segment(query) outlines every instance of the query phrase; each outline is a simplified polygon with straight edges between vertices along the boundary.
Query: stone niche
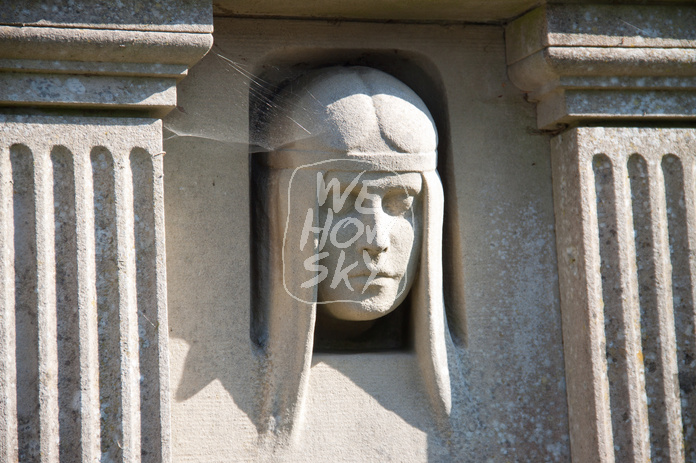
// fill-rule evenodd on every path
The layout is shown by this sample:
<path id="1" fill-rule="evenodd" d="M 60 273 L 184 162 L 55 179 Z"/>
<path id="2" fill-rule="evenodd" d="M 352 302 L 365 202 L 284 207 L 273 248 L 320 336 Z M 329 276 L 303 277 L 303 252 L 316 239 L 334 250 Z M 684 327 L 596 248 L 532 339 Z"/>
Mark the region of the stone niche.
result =
<path id="1" fill-rule="evenodd" d="M 529 461 L 563 461 L 569 458 L 568 425 L 554 240 L 552 189 L 548 139 L 534 132 L 536 112 L 507 78 L 503 27 L 479 25 L 423 25 L 218 18 L 215 23 L 215 46 L 178 86 L 178 107 L 164 119 L 164 160 L 169 322 L 170 330 L 173 457 L 178 461 L 273 461 L 501 461 L 522 456 Z M 293 114 L 292 103 L 276 97 L 288 83 L 315 70 L 335 66 L 360 66 L 381 70 L 408 85 L 431 112 L 439 136 L 437 171 L 444 187 L 443 271 L 448 321 L 446 354 L 451 386 L 451 412 L 443 424 L 432 405 L 411 338 L 414 323 L 402 315 L 403 340 L 391 343 L 388 331 L 377 334 L 390 342 L 333 347 L 324 328 L 319 328 L 308 372 L 296 369 L 290 383 L 307 374 L 303 403 L 288 444 L 266 439 L 262 402 L 267 391 L 269 364 L 255 340 L 254 292 L 260 257 L 253 245 L 264 237 L 253 233 L 252 210 L 259 200 L 250 181 L 254 161 L 269 152 L 257 116 Z"/>
<path id="2" fill-rule="evenodd" d="M 691 1 L 633 1 L 437 0 L 426 2 L 223 0 L 174 0 L 113 3 L 3 0 L 0 10 L 0 462 L 104 462 L 141 463 L 257 461 L 338 462 L 696 462 L 696 129 L 696 8 Z M 331 217 L 347 227 L 333 228 L 328 262 L 344 269 L 343 252 L 365 265 L 335 282 L 357 281 L 360 296 L 312 280 L 325 245 L 317 228 Z M 347 223 L 373 237 L 369 247 L 342 247 L 351 236 Z M 317 184 L 336 180 L 336 196 L 322 198 Z M 349 182 L 364 174 L 358 195 Z"/>

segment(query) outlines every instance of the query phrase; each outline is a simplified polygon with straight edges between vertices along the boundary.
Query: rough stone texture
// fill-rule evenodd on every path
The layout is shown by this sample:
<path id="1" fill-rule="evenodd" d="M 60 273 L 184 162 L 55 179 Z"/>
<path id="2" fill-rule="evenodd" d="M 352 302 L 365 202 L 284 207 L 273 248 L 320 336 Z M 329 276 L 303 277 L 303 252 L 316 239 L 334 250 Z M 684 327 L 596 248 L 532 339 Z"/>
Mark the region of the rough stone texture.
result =
<path id="1" fill-rule="evenodd" d="M 222 15 L 266 17 L 262 20 L 220 20 L 215 51 L 179 85 L 179 107 L 167 119 L 167 194 L 172 321 L 174 456 L 178 461 L 385 461 L 567 461 L 570 457 L 567 423 L 569 406 L 573 461 L 695 461 L 694 286 L 694 134 L 688 129 L 574 129 L 553 140 L 553 170 L 549 163 L 547 139 L 533 128 L 534 110 L 512 86 L 508 76 L 537 106 L 537 128 L 557 128 L 557 124 L 679 122 L 694 120 L 696 78 L 694 22 L 696 14 L 692 2 L 618 1 L 593 6 L 582 0 L 544 6 L 503 27 L 455 24 L 459 21 L 504 22 L 543 2 L 509 1 L 362 2 L 260 2 L 218 0 L 214 8 Z M 161 128 L 154 120 L 73 117 L 94 110 L 126 109 L 140 115 L 163 115 L 176 105 L 174 86 L 212 45 L 211 5 L 206 0 L 122 3 L 10 1 L 0 10 L 0 100 L 14 112 L 71 109 L 71 118 L 3 116 L 0 125 L 0 414 L 0 461 L 94 461 L 100 458 L 125 461 L 170 461 L 168 372 L 163 235 Z M 266 149 L 249 119 L 251 99 L 281 114 L 286 108 L 271 99 L 280 84 L 313 68 L 339 64 L 375 66 L 408 83 L 431 107 L 440 137 L 440 167 L 449 211 L 445 218 L 445 283 L 465 305 L 464 320 L 447 360 L 463 370 L 453 377 L 452 433 L 443 435 L 427 404 L 415 354 L 409 351 L 339 355 L 314 352 L 307 390 L 305 432 L 295 448 L 275 451 L 258 445 L 258 399 L 264 371 L 250 336 L 249 155 Z M 552 172 L 563 310 L 563 344 L 561 336 L 551 189 Z M 275 20 L 282 16 L 376 21 L 361 23 Z M 396 20 L 444 25 L 381 24 Z"/>
<path id="2" fill-rule="evenodd" d="M 206 31 L 195 32 L 183 31 L 170 32 L 127 30 L 102 30 L 82 28 L 10 26 L 0 25 L 0 104 L 12 106 L 27 105 L 38 107 L 73 107 L 111 109 L 134 109 L 158 116 L 163 116 L 176 105 L 176 81 L 186 75 L 187 69 L 208 51 L 212 44 L 212 36 Z"/>
<path id="3" fill-rule="evenodd" d="M 560 135 L 552 141 L 552 157 L 559 270 L 573 461 L 692 461 L 695 456 L 693 415 L 694 302 L 693 293 L 694 205 L 693 178 L 696 144 L 696 133 L 693 129 L 578 128 Z"/>
<path id="4" fill-rule="evenodd" d="M 675 120 L 686 121 L 692 121 L 696 119 L 696 92 L 692 91 L 666 90 L 636 92 L 629 90 L 610 90 L 606 91 L 596 90 L 565 90 L 549 94 L 537 104 L 537 123 L 540 128 L 553 128 L 560 124 L 572 124 L 580 120 L 587 121 L 600 121 L 604 119 L 611 119 L 617 121 L 623 121 L 634 120 L 645 117 L 662 122 Z M 608 107 L 611 113 L 607 115 Z"/>
<path id="5" fill-rule="evenodd" d="M 572 124 L 580 120 L 649 118 L 653 120 L 696 119 L 693 109 L 696 98 L 694 79 L 696 72 L 696 38 L 692 25 L 696 19 L 696 7 L 597 5 L 550 5 L 535 10 L 512 22 L 506 29 L 507 55 L 510 78 L 521 89 L 528 93 L 529 100 L 538 103 L 537 122 L 540 129 L 554 129 L 560 124 Z"/>
<path id="6" fill-rule="evenodd" d="M 0 368 L 0 460 L 5 461 L 114 461 L 142 461 L 162 462 L 170 460 L 168 358 L 164 257 L 161 122 L 150 119 L 80 118 L 35 116 L 1 116 L 0 123 L 2 218 L 2 270 L 3 296 L 1 301 L 2 341 Z"/>
<path id="7" fill-rule="evenodd" d="M 398 2 L 387 0 L 377 0 L 369 2 L 362 0 L 346 0 L 339 2 L 320 0 L 309 2 L 288 0 L 281 3 L 268 0 L 257 1 L 243 0 L 213 0 L 214 14 L 222 16 L 245 16 L 283 18 L 325 19 L 332 20 L 341 19 L 371 21 L 438 22 L 503 23 L 517 17 L 532 8 L 549 3 L 587 3 L 587 0 L 564 0 L 549 2 L 542 0 L 533 1 L 527 0 L 461 0 L 432 0 L 424 1 L 414 0 Z M 634 8 L 635 4 L 656 3 L 683 4 L 688 5 L 692 0 L 615 0 L 611 3 L 620 3 L 631 4 L 626 9 Z M 685 21 L 683 26 L 688 27 L 689 23 Z"/>
<path id="8" fill-rule="evenodd" d="M 176 105 L 176 83 L 212 46 L 212 11 L 207 1 L 130 2 L 100 5 L 71 1 L 4 1 L 0 14 L 0 103 L 15 115 L 0 115 L 2 222 L 2 298 L 0 317 L 0 461 L 85 462 L 171 462 L 169 372 L 164 245 L 161 122 L 155 119 L 94 117 L 104 110 L 142 116 L 164 115 Z M 37 115 L 48 108 L 53 117 Z M 55 116 L 65 110 L 70 116 Z"/>
<path id="9" fill-rule="evenodd" d="M 217 16 L 242 16 L 341 19 L 407 21 L 488 22 L 505 20 L 519 15 L 538 4 L 536 0 L 496 0 L 492 1 L 474 0 L 463 1 L 451 0 L 440 0 L 425 2 L 414 1 L 404 2 L 355 0 L 336 2 L 322 0 L 309 3 L 297 1 L 289 1 L 280 3 L 267 0 L 257 1 L 214 0 L 214 11 Z"/>
<path id="10" fill-rule="evenodd" d="M 632 5 L 550 4 L 543 8 L 539 8 L 512 22 L 506 30 L 508 45 L 506 52 L 509 65 L 547 47 L 602 47 L 633 48 L 696 48 L 696 30 L 692 27 L 696 19 L 696 7 L 689 5 L 678 6 Z"/>
<path id="11" fill-rule="evenodd" d="M 448 362 L 462 365 L 462 375 L 453 378 L 452 438 L 440 438 L 432 415 L 422 406 L 428 402 L 415 374 L 417 364 L 414 353 L 332 355 L 315 353 L 310 377 L 305 432 L 289 460 L 375 461 L 407 459 L 438 461 L 568 461 L 569 450 L 559 308 L 556 280 L 548 139 L 528 134 L 534 123 L 533 110 L 507 80 L 502 29 L 495 26 L 411 26 L 288 21 L 222 20 L 216 23 L 216 48 L 179 85 L 179 108 L 165 119 L 165 160 L 170 326 L 171 331 L 174 456 L 179 461 L 228 461 L 230 454 L 245 462 L 273 458 L 257 446 L 257 414 L 262 372 L 250 337 L 249 154 L 263 150 L 254 128 L 249 128 L 249 94 L 272 96 L 277 84 L 310 68 L 348 63 L 381 68 L 411 86 L 432 110 L 440 138 L 440 172 L 454 215 L 445 226 L 446 252 L 454 255 L 459 267 L 445 273 L 446 278 L 462 277 L 446 283 L 464 289 L 467 326 L 465 341 L 450 354 Z"/>
<path id="12" fill-rule="evenodd" d="M 170 0 L 158 2 L 121 2 L 97 4 L 87 0 L 54 0 L 49 2 L 37 0 L 4 0 L 0 16 L 0 24 L 28 26 L 110 29 L 144 30 L 149 31 L 212 32 L 212 11 L 208 0 Z"/>
<path id="13" fill-rule="evenodd" d="M 690 461 L 694 459 L 693 388 L 694 305 L 691 255 L 694 201 L 692 189 L 695 139 L 693 129 L 578 128 L 561 134 L 552 141 L 555 216 L 573 461 Z M 551 130 L 559 125 L 619 120 L 627 124 L 649 120 L 694 120 L 694 18 L 696 11 L 692 6 L 676 7 L 601 5 L 550 5 L 527 14 L 507 27 L 509 76 L 537 105 L 537 126 Z"/>
<path id="14" fill-rule="evenodd" d="M 0 57 L 12 59 L 41 59 L 64 62 L 66 66 L 74 62 L 127 63 L 147 63 L 153 65 L 146 70 L 158 65 L 171 64 L 193 65 L 207 52 L 212 43 L 210 33 L 164 32 L 155 32 L 41 27 L 1 26 L 0 28 Z"/>
<path id="15" fill-rule="evenodd" d="M 95 107 L 117 109 L 145 109 L 165 114 L 176 104 L 176 79 L 155 79 L 136 77 L 89 76 L 89 77 L 54 74 L 16 73 L 0 74 L 0 104 L 9 105 L 23 104 L 40 106 L 44 105 L 70 107 Z"/>

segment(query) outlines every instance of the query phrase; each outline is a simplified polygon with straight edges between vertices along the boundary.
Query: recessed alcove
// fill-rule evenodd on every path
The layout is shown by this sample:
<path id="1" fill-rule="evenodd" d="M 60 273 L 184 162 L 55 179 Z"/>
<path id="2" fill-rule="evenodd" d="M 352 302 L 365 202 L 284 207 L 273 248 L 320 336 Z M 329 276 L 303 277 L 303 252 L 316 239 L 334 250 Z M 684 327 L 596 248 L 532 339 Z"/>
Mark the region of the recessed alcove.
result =
<path id="1" fill-rule="evenodd" d="M 189 462 L 520 461 L 696 461 L 694 362 L 696 168 L 695 7 L 692 0 L 438 0 L 398 2 L 391 0 L 167 0 L 107 3 L 4 0 L 0 18 L 0 460 Z M 340 194 L 356 173 L 360 162 L 373 210 L 342 211 L 345 198 L 320 199 L 321 175 L 337 181 Z M 293 237 L 315 235 L 312 241 L 279 239 L 285 211 L 304 211 L 305 221 L 291 220 Z M 264 143 L 265 123 L 288 113 L 296 124 L 274 126 L 280 143 Z M 330 283 L 302 286 L 324 271 L 310 264 L 321 261 L 336 271 Z M 281 96 L 290 88 L 309 90 L 300 98 Z M 287 112 L 293 101 L 306 112 Z M 404 180 L 398 187 L 388 170 Z M 318 166 L 337 161 L 335 170 Z"/>
<path id="2" fill-rule="evenodd" d="M 172 427 L 179 455 L 192 455 L 203 445 L 216 455 L 247 455 L 249 448 L 257 449 L 259 401 L 269 385 L 265 378 L 263 321 L 255 317 L 258 252 L 253 247 L 262 237 L 253 231 L 253 169 L 264 149 L 258 138 L 258 107 L 269 104 L 286 83 L 313 70 L 333 66 L 367 66 L 394 76 L 413 89 L 431 111 L 439 136 L 437 169 L 444 188 L 446 209 L 443 239 L 445 306 L 463 312 L 460 327 L 448 320 L 454 343 L 448 344 L 448 361 L 462 370 L 451 370 L 453 445 L 494 461 L 500 450 L 488 447 L 497 434 L 482 423 L 505 422 L 509 434 L 526 443 L 525 456 L 544 460 L 549 445 L 556 445 L 561 456 L 568 453 L 565 396 L 556 278 L 550 167 L 546 137 L 528 135 L 535 123 L 533 108 L 507 79 L 503 28 L 495 25 L 458 26 L 219 18 L 215 25 L 215 46 L 178 86 L 178 107 L 165 120 L 165 190 L 172 381 Z M 309 375 L 305 416 L 293 455 L 306 461 L 336 460 L 336 445 L 363 441 L 362 422 L 370 428 L 388 430 L 377 446 L 364 441 L 347 460 L 379 460 L 383 454 L 398 454 L 413 461 L 454 461 L 435 421 L 413 347 L 413 325 L 407 302 L 372 332 L 336 340 L 320 314 Z M 537 419 L 519 411 L 531 407 L 550 418 L 529 438 Z M 519 382 L 522 377 L 547 378 L 544 383 Z M 359 414 L 347 413 L 359 404 Z M 511 424 L 509 416 L 521 416 Z"/>

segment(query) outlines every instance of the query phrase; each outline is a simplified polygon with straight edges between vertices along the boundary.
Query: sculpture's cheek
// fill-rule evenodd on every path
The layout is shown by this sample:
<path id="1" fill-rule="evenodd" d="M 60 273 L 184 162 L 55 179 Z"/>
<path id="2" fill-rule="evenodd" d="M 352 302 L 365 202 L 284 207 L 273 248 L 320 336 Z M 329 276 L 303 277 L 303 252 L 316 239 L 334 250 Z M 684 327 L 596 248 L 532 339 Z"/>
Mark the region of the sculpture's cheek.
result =
<path id="1" fill-rule="evenodd" d="M 412 255 L 412 251 L 416 242 L 420 243 L 420 233 L 416 234 L 411 222 L 403 218 L 395 219 L 390 235 L 390 248 L 387 253 L 388 260 L 394 263 L 395 267 L 401 269 L 400 274 L 404 274 Z"/>

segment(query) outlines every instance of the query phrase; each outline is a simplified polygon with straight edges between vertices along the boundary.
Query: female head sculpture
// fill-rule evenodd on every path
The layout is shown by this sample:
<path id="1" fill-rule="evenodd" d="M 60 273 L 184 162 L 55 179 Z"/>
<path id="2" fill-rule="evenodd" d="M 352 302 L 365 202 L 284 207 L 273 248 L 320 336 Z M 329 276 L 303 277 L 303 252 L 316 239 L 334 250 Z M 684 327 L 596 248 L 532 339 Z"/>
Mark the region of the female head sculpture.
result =
<path id="1" fill-rule="evenodd" d="M 410 88 L 389 74 L 367 67 L 334 67 L 312 72 L 286 86 L 276 98 L 265 129 L 268 152 L 252 155 L 252 188 L 256 199 L 253 205 L 255 272 L 252 334 L 263 353 L 265 366 L 260 431 L 289 439 L 300 425 L 311 360 L 317 311 L 340 321 L 366 321 L 384 317 L 409 297 L 413 343 L 424 384 L 437 417 L 445 421 L 451 408 L 442 277 L 443 190 L 437 172 L 437 129 L 425 104 Z"/>

